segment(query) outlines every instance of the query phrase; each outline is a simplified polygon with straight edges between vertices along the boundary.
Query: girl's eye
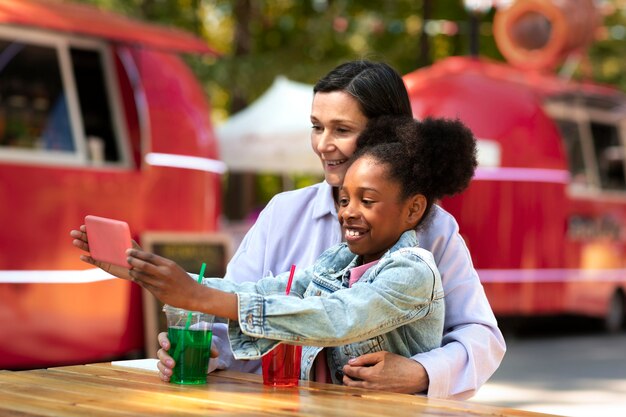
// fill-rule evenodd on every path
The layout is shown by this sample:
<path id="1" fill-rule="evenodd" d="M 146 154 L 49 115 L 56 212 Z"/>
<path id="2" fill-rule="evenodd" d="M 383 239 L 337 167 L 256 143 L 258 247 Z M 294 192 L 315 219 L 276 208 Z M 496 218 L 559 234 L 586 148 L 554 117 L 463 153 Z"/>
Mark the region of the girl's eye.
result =
<path id="1" fill-rule="evenodd" d="M 339 206 L 344 207 L 348 205 L 349 201 L 347 198 L 339 198 L 338 202 Z"/>
<path id="2" fill-rule="evenodd" d="M 364 199 L 363 198 L 362 203 L 366 206 L 373 204 L 374 202 L 373 200 Z"/>

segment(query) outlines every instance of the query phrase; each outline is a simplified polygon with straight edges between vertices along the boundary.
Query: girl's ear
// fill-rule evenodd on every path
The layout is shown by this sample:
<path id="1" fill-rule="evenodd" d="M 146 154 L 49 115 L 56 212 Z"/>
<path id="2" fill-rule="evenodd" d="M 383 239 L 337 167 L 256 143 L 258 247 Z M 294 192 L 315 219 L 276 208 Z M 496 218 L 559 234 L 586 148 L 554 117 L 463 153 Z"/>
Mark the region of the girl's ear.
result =
<path id="1" fill-rule="evenodd" d="M 412 229 L 419 223 L 423 216 L 427 205 L 427 200 L 425 196 L 421 194 L 416 194 L 416 195 L 409 197 L 408 214 L 406 219 L 407 223 L 412 224 Z"/>

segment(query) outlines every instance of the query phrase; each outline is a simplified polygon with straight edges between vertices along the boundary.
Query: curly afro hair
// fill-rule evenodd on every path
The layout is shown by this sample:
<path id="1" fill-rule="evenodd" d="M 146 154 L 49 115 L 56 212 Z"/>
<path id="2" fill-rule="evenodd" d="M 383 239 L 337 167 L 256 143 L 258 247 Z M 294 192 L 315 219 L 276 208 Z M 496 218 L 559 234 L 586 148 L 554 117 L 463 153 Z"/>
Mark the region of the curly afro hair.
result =
<path id="1" fill-rule="evenodd" d="M 423 194 L 427 199 L 426 217 L 435 201 L 445 196 L 453 195 L 463 191 L 468 186 L 477 166 L 476 149 L 476 141 L 472 132 L 461 121 L 441 118 L 429 118 L 419 121 L 407 116 L 381 116 L 370 121 L 357 140 L 357 149 L 351 160 L 370 155 L 380 163 L 388 166 L 387 175 L 390 180 L 401 184 L 403 200 L 415 194 Z"/>

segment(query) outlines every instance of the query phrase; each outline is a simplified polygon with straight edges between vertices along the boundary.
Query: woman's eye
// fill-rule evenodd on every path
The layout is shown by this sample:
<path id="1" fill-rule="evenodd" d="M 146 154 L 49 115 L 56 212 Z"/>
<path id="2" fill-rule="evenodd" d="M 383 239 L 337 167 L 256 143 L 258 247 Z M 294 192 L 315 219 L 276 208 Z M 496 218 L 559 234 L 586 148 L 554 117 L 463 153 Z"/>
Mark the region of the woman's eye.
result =
<path id="1" fill-rule="evenodd" d="M 319 132 L 323 130 L 321 126 L 313 124 L 312 126 L 312 130 L 316 132 Z"/>

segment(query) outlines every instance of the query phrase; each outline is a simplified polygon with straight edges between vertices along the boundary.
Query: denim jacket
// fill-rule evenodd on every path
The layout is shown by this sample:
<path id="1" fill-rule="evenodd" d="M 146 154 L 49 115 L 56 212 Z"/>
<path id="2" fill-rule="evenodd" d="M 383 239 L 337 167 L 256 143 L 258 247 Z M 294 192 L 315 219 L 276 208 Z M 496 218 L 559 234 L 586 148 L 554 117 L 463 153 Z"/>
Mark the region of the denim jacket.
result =
<path id="1" fill-rule="evenodd" d="M 304 346 L 302 352 L 301 379 L 311 379 L 314 360 L 323 347 L 327 348 L 327 361 L 333 383 L 342 384 L 342 369 L 349 359 L 368 353 L 384 350 L 407 357 L 439 347 L 442 339 L 444 316 L 443 290 L 440 276 L 430 252 L 417 247 L 416 233 L 412 230 L 404 233 L 393 247 L 382 256 L 378 263 L 370 268 L 348 289 L 350 270 L 358 264 L 359 257 L 351 252 L 345 242 L 324 251 L 312 266 L 296 272 L 289 297 L 284 297 L 288 273 L 262 279 L 256 282 L 235 283 L 215 278 L 204 279 L 204 284 L 225 291 L 238 293 L 239 322 L 229 322 L 229 338 L 236 359 L 257 359 L 271 350 L 281 341 Z"/>

